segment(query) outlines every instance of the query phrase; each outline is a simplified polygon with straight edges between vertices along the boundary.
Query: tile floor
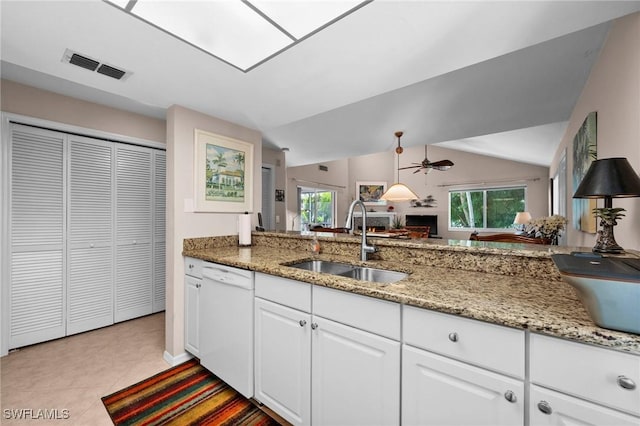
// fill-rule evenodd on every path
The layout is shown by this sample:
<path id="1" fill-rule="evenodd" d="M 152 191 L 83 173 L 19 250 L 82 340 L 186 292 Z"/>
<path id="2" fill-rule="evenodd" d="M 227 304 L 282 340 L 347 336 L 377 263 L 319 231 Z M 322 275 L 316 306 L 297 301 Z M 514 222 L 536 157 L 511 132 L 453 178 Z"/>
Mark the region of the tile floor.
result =
<path id="1" fill-rule="evenodd" d="M 113 425 L 100 398 L 146 378 L 170 367 L 163 359 L 165 319 L 164 313 L 159 313 L 96 330 L 23 348 L 1 358 L 0 424 L 5 425 L 74 425 L 90 426 Z M 32 410 L 34 417 L 38 410 L 47 410 L 61 417 L 65 416 L 64 410 L 68 410 L 68 419 L 46 420 L 22 420 L 8 419 L 8 414 L 17 409 Z"/>

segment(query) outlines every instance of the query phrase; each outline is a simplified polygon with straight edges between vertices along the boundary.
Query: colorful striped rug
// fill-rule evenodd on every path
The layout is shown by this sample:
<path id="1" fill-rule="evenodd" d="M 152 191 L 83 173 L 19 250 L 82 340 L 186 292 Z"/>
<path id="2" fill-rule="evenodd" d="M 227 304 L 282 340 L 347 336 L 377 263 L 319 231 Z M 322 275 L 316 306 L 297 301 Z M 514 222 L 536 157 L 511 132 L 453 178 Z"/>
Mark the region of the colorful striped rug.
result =
<path id="1" fill-rule="evenodd" d="M 278 423 L 224 382 L 201 366 L 197 360 L 190 360 L 131 386 L 102 398 L 103 403 L 115 425 L 240 425 L 257 426 L 278 425 Z"/>

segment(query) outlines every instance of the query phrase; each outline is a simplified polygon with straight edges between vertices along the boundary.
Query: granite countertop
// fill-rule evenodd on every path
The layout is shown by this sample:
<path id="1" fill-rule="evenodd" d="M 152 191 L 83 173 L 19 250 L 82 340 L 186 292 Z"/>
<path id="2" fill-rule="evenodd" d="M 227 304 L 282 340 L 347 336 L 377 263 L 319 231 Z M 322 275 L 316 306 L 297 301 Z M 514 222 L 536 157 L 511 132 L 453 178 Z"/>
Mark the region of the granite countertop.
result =
<path id="1" fill-rule="evenodd" d="M 315 258 L 357 264 L 410 273 L 409 277 L 392 284 L 369 283 L 343 277 L 292 268 L 286 265 L 314 258 L 310 251 L 259 244 L 251 247 L 237 247 L 232 238 L 227 241 L 218 241 L 215 247 L 203 247 L 186 240 L 182 255 L 342 290 L 395 302 L 507 326 L 530 330 L 534 332 L 633 353 L 640 354 L 640 335 L 604 329 L 594 324 L 570 285 L 562 281 L 557 273 L 549 278 L 499 274 L 412 263 L 410 258 L 405 261 L 396 259 L 359 262 L 358 257 L 331 253 L 321 254 Z M 547 250 L 531 247 L 517 247 L 515 255 L 534 258 L 550 256 Z M 476 252 L 478 248 L 446 243 L 448 250 L 471 250 Z M 494 254 L 505 254 L 494 245 L 487 249 Z"/>

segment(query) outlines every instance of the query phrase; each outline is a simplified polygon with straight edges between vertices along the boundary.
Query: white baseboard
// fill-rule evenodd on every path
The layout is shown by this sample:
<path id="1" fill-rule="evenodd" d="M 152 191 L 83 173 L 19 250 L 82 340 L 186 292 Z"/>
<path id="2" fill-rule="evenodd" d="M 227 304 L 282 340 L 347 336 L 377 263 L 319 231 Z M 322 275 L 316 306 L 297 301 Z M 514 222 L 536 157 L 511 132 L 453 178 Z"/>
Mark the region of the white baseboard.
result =
<path id="1" fill-rule="evenodd" d="M 184 352 L 175 356 L 172 355 L 166 351 L 164 351 L 163 355 L 163 359 L 172 367 L 187 361 L 193 357 L 192 355 L 186 352 Z"/>

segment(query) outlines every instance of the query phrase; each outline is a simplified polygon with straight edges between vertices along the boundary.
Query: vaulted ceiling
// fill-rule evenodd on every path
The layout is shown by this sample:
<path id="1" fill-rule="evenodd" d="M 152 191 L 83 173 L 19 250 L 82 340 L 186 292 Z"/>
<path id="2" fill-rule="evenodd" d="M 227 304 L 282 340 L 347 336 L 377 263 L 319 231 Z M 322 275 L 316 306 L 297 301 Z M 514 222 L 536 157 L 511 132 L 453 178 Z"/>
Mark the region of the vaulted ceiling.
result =
<path id="1" fill-rule="evenodd" d="M 394 149 L 396 130 L 404 130 L 402 144 L 408 146 L 438 143 L 449 147 L 543 165 L 548 165 L 613 19 L 640 10 L 640 1 L 372 1 L 246 72 L 232 66 L 102 0 L 63 1 L 1 1 L 1 77 L 62 94 L 160 118 L 169 106 L 176 104 L 262 131 L 265 146 L 277 149 L 288 147 L 287 165 L 300 165 Z M 67 49 L 130 72 L 126 79 L 118 80 L 74 66 L 62 60 Z"/>

